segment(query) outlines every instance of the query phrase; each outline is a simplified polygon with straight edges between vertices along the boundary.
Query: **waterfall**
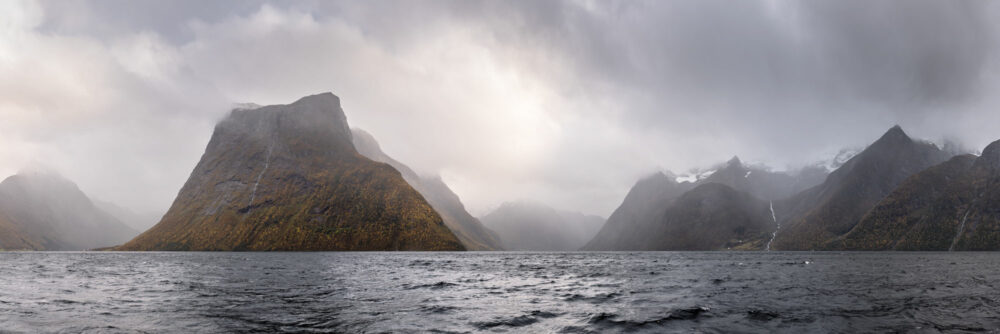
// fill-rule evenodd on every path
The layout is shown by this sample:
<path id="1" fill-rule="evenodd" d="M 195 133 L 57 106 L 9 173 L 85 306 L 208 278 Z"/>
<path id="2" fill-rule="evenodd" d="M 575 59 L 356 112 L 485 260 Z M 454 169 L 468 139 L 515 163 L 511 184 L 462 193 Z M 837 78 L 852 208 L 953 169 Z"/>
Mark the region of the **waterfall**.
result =
<path id="1" fill-rule="evenodd" d="M 248 203 L 248 207 L 247 214 L 249 214 L 252 208 L 251 206 L 254 200 L 257 189 L 260 181 L 262 177 L 269 167 L 270 160 L 273 149 L 273 143 L 268 149 L 264 167 L 262 171 L 258 175 L 255 183 L 252 189 L 250 199 Z"/>
<path id="2" fill-rule="evenodd" d="M 770 251 L 771 249 L 771 245 L 780 229 L 780 224 L 777 222 L 775 213 L 773 207 L 773 201 L 770 201 L 769 208 L 770 206 L 770 214 L 771 212 L 773 222 L 777 225 L 774 231 L 771 238 L 768 242 L 766 246 L 766 251 Z"/>
<path id="3" fill-rule="evenodd" d="M 970 204 L 970 207 L 966 212 L 960 224 L 956 235 L 954 238 L 948 251 L 954 251 L 954 248 L 956 244 L 960 238 L 963 233 L 966 220 L 972 208 Z"/>

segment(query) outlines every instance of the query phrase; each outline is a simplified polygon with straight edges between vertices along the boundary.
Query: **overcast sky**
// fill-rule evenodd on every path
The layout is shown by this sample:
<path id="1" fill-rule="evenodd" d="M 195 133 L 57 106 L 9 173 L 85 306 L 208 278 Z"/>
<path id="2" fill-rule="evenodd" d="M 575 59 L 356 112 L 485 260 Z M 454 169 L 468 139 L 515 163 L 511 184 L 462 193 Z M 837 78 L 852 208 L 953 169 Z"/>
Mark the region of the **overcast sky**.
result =
<path id="1" fill-rule="evenodd" d="M 85 192 L 141 212 L 165 211 L 202 154 L 214 126 L 234 103 L 282 104 L 326 90 L 340 96 L 350 124 L 374 134 L 387 153 L 424 174 L 440 174 L 477 216 L 508 200 L 528 199 L 590 214 L 610 215 L 637 179 L 656 170 L 682 172 L 727 160 L 732 155 L 784 169 L 822 159 L 845 147 L 864 146 L 896 123 L 913 136 L 936 140 L 951 138 L 977 150 L 1000 137 L 1000 74 L 997 53 L 1000 40 L 1000 3 L 985 1 L 623 1 L 348 1 L 75 1 L 0 1 L 0 177 L 11 175 L 26 166 L 45 165 L 76 181 Z"/>

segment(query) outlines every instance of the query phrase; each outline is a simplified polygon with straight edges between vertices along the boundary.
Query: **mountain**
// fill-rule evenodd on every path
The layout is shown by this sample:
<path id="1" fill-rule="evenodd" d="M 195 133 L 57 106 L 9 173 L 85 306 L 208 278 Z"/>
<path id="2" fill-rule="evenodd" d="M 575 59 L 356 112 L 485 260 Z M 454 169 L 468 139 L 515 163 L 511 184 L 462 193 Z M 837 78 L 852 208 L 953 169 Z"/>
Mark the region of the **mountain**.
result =
<path id="1" fill-rule="evenodd" d="M 698 186 L 670 202 L 658 220 L 638 233 L 631 233 L 629 237 L 619 241 L 611 247 L 604 248 L 595 242 L 587 245 L 588 249 L 633 250 L 682 250 L 765 249 L 775 225 L 768 202 L 759 199 L 748 193 L 736 190 L 724 184 L 709 182 Z"/>
<path id="2" fill-rule="evenodd" d="M 101 210 L 72 182 L 55 173 L 46 171 L 28 171 L 6 178 L 0 185 L 0 249 L 9 250 L 21 249 L 28 250 L 55 250 L 59 251 L 84 250 L 115 245 L 128 240 L 138 233 L 111 215 Z"/>
<path id="3" fill-rule="evenodd" d="M 630 190 L 621 204 L 609 217 L 606 222 L 593 239 L 584 246 L 583 250 L 623 250 L 627 247 L 631 246 L 633 241 L 643 238 L 648 231 L 655 228 L 659 224 L 667 209 L 676 199 L 692 188 L 693 184 L 688 182 L 678 183 L 675 176 L 659 172 L 638 181 Z"/>
<path id="4" fill-rule="evenodd" d="M 0 251 L 5 250 L 45 250 L 45 245 L 41 244 L 47 241 L 39 237 L 30 235 L 25 231 L 23 227 L 18 224 L 14 223 L 12 219 L 8 217 L 2 212 L 0 212 Z"/>
<path id="5" fill-rule="evenodd" d="M 406 165 L 390 157 L 383 152 L 375 138 L 361 129 L 352 128 L 353 142 L 358 153 L 372 160 L 389 164 L 401 173 L 402 177 L 415 189 L 421 194 L 443 219 L 445 224 L 458 238 L 468 250 L 502 250 L 502 244 L 497 234 L 487 228 L 477 219 L 468 213 L 457 195 L 438 177 L 421 177 Z"/>
<path id="6" fill-rule="evenodd" d="M 775 172 L 763 166 L 746 165 L 736 156 L 725 163 L 717 166 L 713 169 L 699 172 L 697 177 L 675 177 L 661 172 L 638 181 L 630 191 L 619 208 L 609 217 L 605 225 L 593 240 L 584 247 L 585 250 L 612 250 L 661 249 L 669 241 L 665 239 L 663 244 L 647 239 L 652 235 L 651 231 L 663 229 L 667 212 L 673 205 L 675 200 L 696 187 L 709 184 L 718 184 L 725 185 L 733 191 L 746 193 L 755 199 L 776 200 L 785 198 L 822 182 L 827 175 L 826 170 L 820 167 L 812 166 L 789 172 Z"/>
<path id="7" fill-rule="evenodd" d="M 444 224 L 443 220 L 419 193 L 410 186 L 393 166 L 365 158 L 355 150 L 352 136 L 338 97 L 329 93 L 305 97 L 291 104 L 236 109 L 217 125 L 205 152 L 168 211 L 157 225 L 116 249 L 123 250 L 241 250 L 268 251 L 395 250 L 465 250 L 458 239 Z"/>
<path id="8" fill-rule="evenodd" d="M 577 250 L 593 237 L 605 222 L 601 217 L 573 212 L 557 210 L 542 204 L 524 201 L 502 203 L 500 207 L 481 218 L 482 222 L 491 229 L 497 232 L 504 244 L 504 248 L 508 250 L 555 251 L 573 251 Z"/>
<path id="9" fill-rule="evenodd" d="M 947 160 L 951 156 L 933 144 L 912 140 L 900 127 L 895 125 L 880 138 L 828 176 L 823 183 L 802 192 L 786 200 L 774 203 L 781 229 L 773 243 L 774 249 L 791 250 L 808 250 L 822 248 L 824 243 L 850 231 L 870 209 L 896 188 L 907 177 Z"/>
<path id="10" fill-rule="evenodd" d="M 846 235 L 827 244 L 828 249 L 865 250 L 1000 250 L 1000 140 L 988 145 L 979 158 L 968 154 L 957 156 L 943 163 L 911 176 L 881 201 Z"/>
<path id="11" fill-rule="evenodd" d="M 776 200 L 783 199 L 822 182 L 827 174 L 819 168 L 806 168 L 792 172 L 774 172 L 762 166 L 750 166 L 741 162 L 739 158 L 735 156 L 710 175 L 697 181 L 696 184 L 717 183 L 727 185 L 735 190 L 749 193 L 758 198 L 768 200 Z"/>

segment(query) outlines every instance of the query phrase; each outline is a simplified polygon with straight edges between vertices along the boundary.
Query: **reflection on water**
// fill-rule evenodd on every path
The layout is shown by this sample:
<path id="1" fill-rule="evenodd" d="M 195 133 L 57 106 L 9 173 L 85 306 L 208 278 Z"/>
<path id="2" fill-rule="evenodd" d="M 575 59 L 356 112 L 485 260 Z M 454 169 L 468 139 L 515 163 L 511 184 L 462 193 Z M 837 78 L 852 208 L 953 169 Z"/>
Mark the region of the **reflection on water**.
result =
<path id="1" fill-rule="evenodd" d="M 199 333 L 234 332 L 550 332 L 573 333 L 642 332 L 893 332 L 935 332 L 997 331 L 1000 326 L 1000 253 L 899 253 L 651 252 L 647 253 L 0 253 L 0 332 L 176 332 Z"/>

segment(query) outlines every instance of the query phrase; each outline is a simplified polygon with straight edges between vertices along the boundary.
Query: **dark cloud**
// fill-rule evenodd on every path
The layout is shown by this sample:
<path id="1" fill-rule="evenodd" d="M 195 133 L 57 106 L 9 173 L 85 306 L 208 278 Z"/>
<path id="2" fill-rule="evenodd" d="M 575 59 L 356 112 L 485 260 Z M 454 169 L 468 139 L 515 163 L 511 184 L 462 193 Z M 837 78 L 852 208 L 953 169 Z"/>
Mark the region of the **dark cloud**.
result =
<path id="1" fill-rule="evenodd" d="M 991 94 L 1000 86 L 997 58 L 1000 5 L 987 1 L 602 1 L 100 1 L 42 1 L 42 21 L 31 26 L 32 11 L 11 11 L 27 35 L 0 34 L 0 66 L 6 52 L 19 52 L 25 58 L 0 69 L 0 86 L 8 87 L 8 106 L 0 114 L 10 116 L 0 139 L 18 138 L 0 156 L 19 162 L 41 152 L 58 157 L 56 165 L 80 167 L 77 177 L 112 200 L 130 201 L 125 184 L 156 191 L 153 207 L 166 207 L 172 194 L 196 160 L 211 123 L 223 114 L 222 102 L 284 103 L 321 90 L 341 95 L 351 123 L 374 133 L 388 153 L 424 172 L 441 173 L 476 212 L 521 196 L 607 216 L 637 177 L 661 167 L 678 172 L 727 160 L 732 155 L 781 167 L 802 164 L 875 139 L 888 127 L 899 123 L 913 135 L 935 139 L 947 136 L 969 147 L 980 147 L 1000 136 L 1000 100 Z M 136 155 L 134 168 L 108 165 L 113 156 Z M 103 148 L 139 132 L 150 136 L 115 149 Z M 80 106 L 92 116 L 63 116 L 67 106 Z M 38 109 L 52 126 L 36 120 Z M 76 54 L 52 50 L 85 50 Z M 0 165 L 1 172 L 18 166 Z"/>

